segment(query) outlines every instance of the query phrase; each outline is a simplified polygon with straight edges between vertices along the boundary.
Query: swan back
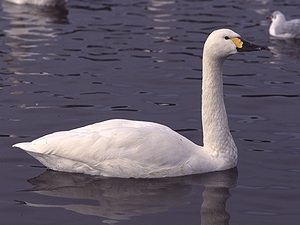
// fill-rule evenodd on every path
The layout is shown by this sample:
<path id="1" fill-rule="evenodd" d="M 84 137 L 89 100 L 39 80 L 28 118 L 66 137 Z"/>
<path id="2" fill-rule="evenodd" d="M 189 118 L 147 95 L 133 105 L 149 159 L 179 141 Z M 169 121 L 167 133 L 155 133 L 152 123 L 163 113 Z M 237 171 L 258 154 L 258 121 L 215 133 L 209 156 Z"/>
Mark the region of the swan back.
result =
<path id="1" fill-rule="evenodd" d="M 211 169 L 216 170 L 215 163 L 211 162 L 210 156 L 201 151 L 201 147 L 196 145 L 176 132 L 165 126 L 160 124 L 149 122 L 114 119 L 86 126 L 68 131 L 61 131 L 46 135 L 31 142 L 23 143 L 19 143 L 13 146 L 22 148 L 50 169 L 61 171 L 82 173 L 114 177 L 131 177 L 142 178 L 171 177 L 197 173 L 201 171 L 209 172 Z"/>

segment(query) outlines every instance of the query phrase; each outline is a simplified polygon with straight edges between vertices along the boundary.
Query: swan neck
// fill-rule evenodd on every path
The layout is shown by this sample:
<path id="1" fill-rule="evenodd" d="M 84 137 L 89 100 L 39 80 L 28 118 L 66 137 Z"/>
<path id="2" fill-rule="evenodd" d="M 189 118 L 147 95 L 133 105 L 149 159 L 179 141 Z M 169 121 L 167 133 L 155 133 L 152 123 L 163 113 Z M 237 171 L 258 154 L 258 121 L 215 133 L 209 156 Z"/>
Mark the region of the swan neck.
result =
<path id="1" fill-rule="evenodd" d="M 227 151 L 235 151 L 236 148 L 229 129 L 227 115 L 223 97 L 223 84 L 222 69 L 225 58 L 215 58 L 208 55 L 204 50 L 203 65 L 202 94 L 202 115 L 203 137 L 204 147 L 209 150 L 213 154 L 219 154 L 223 152 L 225 156 Z"/>

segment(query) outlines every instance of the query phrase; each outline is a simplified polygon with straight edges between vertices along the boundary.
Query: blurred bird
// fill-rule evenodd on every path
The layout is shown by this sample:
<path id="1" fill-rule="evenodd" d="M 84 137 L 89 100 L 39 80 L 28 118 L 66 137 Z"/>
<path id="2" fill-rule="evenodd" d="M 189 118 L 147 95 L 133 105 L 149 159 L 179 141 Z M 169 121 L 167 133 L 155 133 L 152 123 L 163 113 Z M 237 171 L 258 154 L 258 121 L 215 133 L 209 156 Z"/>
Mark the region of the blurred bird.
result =
<path id="1" fill-rule="evenodd" d="M 269 34 L 272 36 L 280 38 L 300 38 L 300 19 L 295 19 L 287 21 L 284 15 L 284 14 L 279 11 L 275 11 L 268 17 L 272 22 L 269 29 Z"/>

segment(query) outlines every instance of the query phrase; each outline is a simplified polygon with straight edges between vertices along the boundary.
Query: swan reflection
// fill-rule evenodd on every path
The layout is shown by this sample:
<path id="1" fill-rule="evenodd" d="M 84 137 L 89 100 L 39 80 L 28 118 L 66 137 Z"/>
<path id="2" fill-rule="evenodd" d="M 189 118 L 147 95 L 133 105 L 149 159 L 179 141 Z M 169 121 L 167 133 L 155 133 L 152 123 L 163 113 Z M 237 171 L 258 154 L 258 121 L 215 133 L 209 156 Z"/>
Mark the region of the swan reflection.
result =
<path id="1" fill-rule="evenodd" d="M 4 1 L 3 0 L 1 5 L 4 13 L 4 19 L 10 22 L 5 28 L 4 32 L 8 38 L 5 40 L 5 44 L 11 49 L 11 55 L 19 61 L 36 61 L 36 58 L 39 58 L 40 53 L 36 49 L 40 45 L 51 45 L 51 42 L 56 41 L 57 32 L 51 24 L 68 23 L 67 17 L 68 11 L 62 8 L 40 7 L 32 5 L 20 5 L 14 4 Z"/>
<path id="2" fill-rule="evenodd" d="M 228 190 L 236 185 L 237 177 L 237 169 L 235 168 L 230 170 L 197 175 L 173 178 L 153 179 L 132 179 L 110 178 L 97 177 L 81 174 L 64 173 L 48 170 L 37 177 L 28 180 L 34 187 L 28 191 L 43 195 L 55 197 L 50 203 L 34 203 L 26 200 L 26 205 L 34 207 L 58 207 L 86 215 L 90 215 L 102 217 L 106 223 L 113 223 L 124 220 L 129 220 L 132 216 L 136 216 L 167 211 L 174 206 L 189 204 L 185 196 L 191 195 L 193 191 L 192 186 L 197 185 L 204 185 L 205 189 L 203 193 L 203 201 L 201 209 L 201 225 L 212 224 L 228 224 L 230 216 L 226 211 L 226 202 L 230 195 Z M 55 200 L 58 204 L 54 204 Z M 63 202 L 61 198 L 64 198 Z"/>

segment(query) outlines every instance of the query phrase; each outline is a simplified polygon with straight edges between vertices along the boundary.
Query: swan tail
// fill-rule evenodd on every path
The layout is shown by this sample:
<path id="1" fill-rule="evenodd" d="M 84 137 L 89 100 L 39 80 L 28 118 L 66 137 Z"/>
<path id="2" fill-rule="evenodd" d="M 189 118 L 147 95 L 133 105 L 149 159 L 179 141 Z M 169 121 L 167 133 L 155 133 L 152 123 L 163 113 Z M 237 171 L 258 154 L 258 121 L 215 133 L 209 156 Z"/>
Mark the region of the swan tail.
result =
<path id="1" fill-rule="evenodd" d="M 17 147 L 24 150 L 28 152 L 36 152 L 36 150 L 32 148 L 30 144 L 32 143 L 28 142 L 21 142 L 23 143 L 18 143 L 13 145 L 12 147 Z"/>

